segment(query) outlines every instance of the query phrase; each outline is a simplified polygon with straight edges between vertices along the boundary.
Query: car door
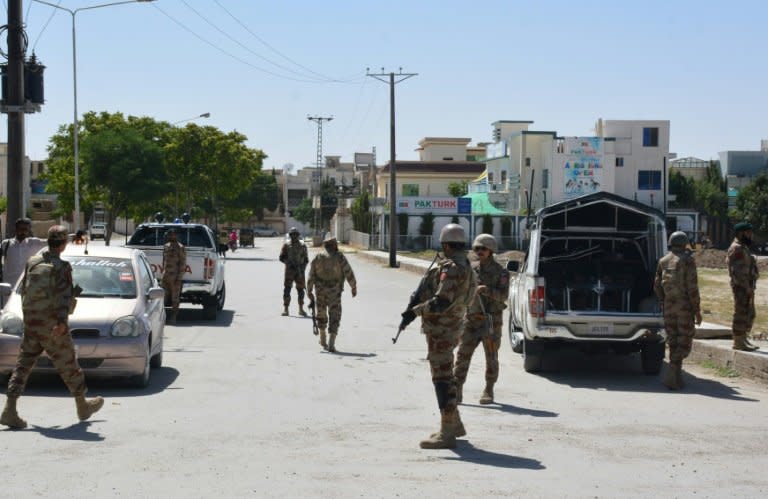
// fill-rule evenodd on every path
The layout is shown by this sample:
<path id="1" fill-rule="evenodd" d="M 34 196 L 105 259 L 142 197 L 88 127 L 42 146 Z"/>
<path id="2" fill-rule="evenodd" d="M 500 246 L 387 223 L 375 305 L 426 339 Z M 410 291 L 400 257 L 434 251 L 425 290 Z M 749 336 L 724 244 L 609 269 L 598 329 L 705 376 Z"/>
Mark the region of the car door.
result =
<path id="1" fill-rule="evenodd" d="M 145 302 L 145 314 L 153 335 L 153 340 L 152 353 L 155 354 L 155 346 L 161 339 L 165 321 L 165 315 L 164 302 L 163 298 L 151 299 L 147 296 L 150 288 L 158 286 L 157 281 L 151 270 L 150 264 L 142 254 L 138 258 L 138 263 L 140 279 L 140 291 Z"/>

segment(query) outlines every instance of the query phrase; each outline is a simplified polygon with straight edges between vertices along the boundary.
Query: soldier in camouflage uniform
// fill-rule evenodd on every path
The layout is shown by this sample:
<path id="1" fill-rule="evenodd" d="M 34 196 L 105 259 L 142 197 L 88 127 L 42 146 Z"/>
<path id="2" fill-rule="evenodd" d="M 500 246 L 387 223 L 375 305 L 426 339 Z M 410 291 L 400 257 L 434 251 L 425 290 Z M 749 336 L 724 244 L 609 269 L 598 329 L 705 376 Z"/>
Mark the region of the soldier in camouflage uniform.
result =
<path id="1" fill-rule="evenodd" d="M 734 310 L 732 326 L 734 350 L 753 351 L 760 348 L 750 342 L 748 338 L 755 318 L 755 307 L 754 303 L 756 284 L 759 275 L 756 258 L 751 252 L 749 247 L 752 243 L 753 229 L 752 225 L 747 222 L 742 222 L 734 225 L 735 237 L 727 252 L 726 262 L 728 266 L 732 291 L 734 299 Z"/>
<path id="2" fill-rule="evenodd" d="M 76 302 L 72 279 L 72 269 L 69 263 L 60 259 L 60 254 L 67 245 L 68 233 L 64 226 L 52 226 L 48 232 L 48 249 L 41 254 L 31 257 L 27 263 L 21 284 L 22 304 L 24 327 L 17 363 L 9 382 L 7 392 L 7 402 L 0 418 L 0 424 L 16 429 L 25 428 L 28 423 L 19 417 L 16 406 L 38 357 L 45 351 L 71 393 L 75 398 L 78 416 L 81 421 L 87 419 L 104 405 L 101 396 L 89 400 L 85 398 L 86 388 L 84 375 L 78 364 L 73 341 L 68 328 L 68 316 L 73 312 Z"/>
<path id="3" fill-rule="evenodd" d="M 169 323 L 175 324 L 177 320 L 182 283 L 186 267 L 186 251 L 183 245 L 177 241 L 177 237 L 175 229 L 171 228 L 166 233 L 166 237 L 167 241 L 163 248 L 163 269 L 162 286 L 170 300 L 172 307 L 172 313 L 169 319 Z"/>
<path id="4" fill-rule="evenodd" d="M 352 296 L 355 297 L 357 293 L 356 281 L 355 276 L 345 256 L 339 252 L 336 238 L 329 235 L 323 241 L 325 251 L 318 253 L 311 263 L 307 288 L 307 293 L 310 301 L 315 302 L 320 339 L 320 344 L 330 352 L 336 352 L 335 343 L 342 312 L 341 299 L 345 279 L 350 284 Z M 329 340 L 326 344 L 326 326 L 329 336 Z M 316 291 L 316 299 L 312 291 Z"/>
<path id="5" fill-rule="evenodd" d="M 461 404 L 463 389 L 472 356 L 478 345 L 482 343 L 486 360 L 486 386 L 479 400 L 480 404 L 491 404 L 494 400 L 493 388 L 499 376 L 498 350 L 501 344 L 503 315 L 509 291 L 509 272 L 493 258 L 498 246 L 495 239 L 491 234 L 479 234 L 473 244 L 473 249 L 479 260 L 471 264 L 477 278 L 476 297 L 470 304 L 467 311 L 465 327 L 461 334 L 454 372 L 457 385 L 457 402 Z M 490 315 L 492 323 L 486 323 L 486 315 Z"/>
<path id="6" fill-rule="evenodd" d="M 675 390 L 683 387 L 682 370 L 682 362 L 690 353 L 695 330 L 694 323 L 700 324 L 702 320 L 700 309 L 700 297 L 698 287 L 696 264 L 690 252 L 686 248 L 688 237 L 684 232 L 677 231 L 671 235 L 668 242 L 669 252 L 659 260 L 654 281 L 654 289 L 663 311 L 665 329 L 669 351 L 669 364 L 663 383 L 670 389 Z"/>
<path id="7" fill-rule="evenodd" d="M 413 321 L 419 314 L 422 318 L 422 331 L 426 336 L 431 374 L 441 418 L 440 430 L 421 442 L 420 447 L 426 449 L 455 448 L 457 437 L 466 435 L 457 406 L 456 380 L 454 376 L 454 350 L 457 346 L 465 314 L 476 287 L 476 279 L 465 250 L 466 236 L 463 228 L 457 224 L 448 224 L 441 230 L 440 241 L 445 259 L 427 274 L 424 286 L 420 288 L 418 297 L 419 303 L 402 314 L 404 326 Z"/>
<path id="8" fill-rule="evenodd" d="M 294 227 L 289 230 L 290 242 L 285 243 L 282 248 L 280 253 L 279 260 L 285 265 L 284 278 L 283 303 L 284 307 L 282 315 L 286 317 L 289 313 L 288 309 L 291 298 L 291 289 L 294 283 L 298 294 L 299 314 L 304 317 L 308 316 L 303 307 L 305 291 L 305 270 L 308 263 L 308 254 L 306 245 L 301 241 L 299 231 Z"/>

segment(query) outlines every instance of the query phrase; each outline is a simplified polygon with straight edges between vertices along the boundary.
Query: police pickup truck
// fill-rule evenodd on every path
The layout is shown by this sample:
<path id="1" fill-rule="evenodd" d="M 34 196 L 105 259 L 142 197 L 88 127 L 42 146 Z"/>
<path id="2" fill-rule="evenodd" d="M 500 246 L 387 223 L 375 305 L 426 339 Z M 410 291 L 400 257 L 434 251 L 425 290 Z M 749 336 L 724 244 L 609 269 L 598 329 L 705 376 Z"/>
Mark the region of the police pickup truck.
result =
<path id="1" fill-rule="evenodd" d="M 663 319 L 653 291 L 653 282 L 657 261 L 663 255 L 666 245 L 665 219 L 662 212 L 649 206 L 609 193 L 600 192 L 557 203 L 539 210 L 531 227 L 528 251 L 523 262 L 509 261 L 508 270 L 518 273 L 510 280 L 510 308 L 509 335 L 514 350 L 524 354 L 524 369 L 529 372 L 538 371 L 547 352 L 565 346 L 575 346 L 587 351 L 640 352 L 642 370 L 649 375 L 659 373 L 664 357 Z"/>
<path id="2" fill-rule="evenodd" d="M 186 267 L 182 283 L 181 302 L 203 305 L 203 317 L 207 320 L 215 320 L 218 312 L 223 309 L 226 291 L 225 287 L 224 260 L 218 254 L 215 234 L 207 225 L 188 223 L 149 223 L 139 225 L 126 246 L 144 251 L 158 280 L 162 279 L 163 271 L 163 247 L 166 241 L 166 232 L 172 228 L 177 232 L 177 239 L 186 249 Z"/>

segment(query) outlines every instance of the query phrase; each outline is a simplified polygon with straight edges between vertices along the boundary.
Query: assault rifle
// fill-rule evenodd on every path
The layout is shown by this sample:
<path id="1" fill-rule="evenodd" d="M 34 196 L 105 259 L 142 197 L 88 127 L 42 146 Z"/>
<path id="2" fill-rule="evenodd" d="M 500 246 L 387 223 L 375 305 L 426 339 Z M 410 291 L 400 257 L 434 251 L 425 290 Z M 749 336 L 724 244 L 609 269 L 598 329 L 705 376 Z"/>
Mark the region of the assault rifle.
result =
<path id="1" fill-rule="evenodd" d="M 318 334 L 319 336 L 319 328 L 317 323 L 316 314 L 315 300 L 311 299 L 309 302 L 308 307 L 311 311 L 312 324 L 313 330 L 313 334 L 317 336 Z"/>
<path id="2" fill-rule="evenodd" d="M 403 331 L 416 317 L 415 313 L 412 309 L 420 303 L 420 297 L 423 290 L 427 283 L 427 277 L 432 268 L 439 256 L 439 252 L 436 252 L 436 254 L 430 265 L 423 275 L 415 291 L 411 294 L 407 308 L 401 315 L 402 319 L 397 332 L 396 336 L 392 339 L 394 345 Z"/>

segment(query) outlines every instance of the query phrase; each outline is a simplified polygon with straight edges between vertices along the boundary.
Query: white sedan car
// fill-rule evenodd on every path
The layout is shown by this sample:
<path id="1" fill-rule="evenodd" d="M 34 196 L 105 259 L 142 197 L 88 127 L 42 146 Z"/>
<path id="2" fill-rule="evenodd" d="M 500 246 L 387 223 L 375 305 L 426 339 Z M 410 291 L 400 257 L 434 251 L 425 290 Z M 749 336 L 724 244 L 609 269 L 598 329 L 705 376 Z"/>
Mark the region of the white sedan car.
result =
<path id="1" fill-rule="evenodd" d="M 145 387 L 149 384 L 151 368 L 159 368 L 162 364 L 163 338 L 165 320 L 164 291 L 158 284 L 143 251 L 119 247 L 90 247 L 85 255 L 84 246 L 69 245 L 61 257 L 72 265 L 74 283 L 82 288 L 74 313 L 69 318 L 69 326 L 75 345 L 79 362 L 87 377 L 94 375 L 127 377 L 133 386 Z M 15 366 L 24 327 L 21 298 L 18 288 L 13 293 L 9 284 L 0 284 L 0 292 L 10 296 L 0 315 L 0 377 L 7 377 Z M 34 372 L 56 372 L 49 358 L 43 354 L 38 361 Z"/>

